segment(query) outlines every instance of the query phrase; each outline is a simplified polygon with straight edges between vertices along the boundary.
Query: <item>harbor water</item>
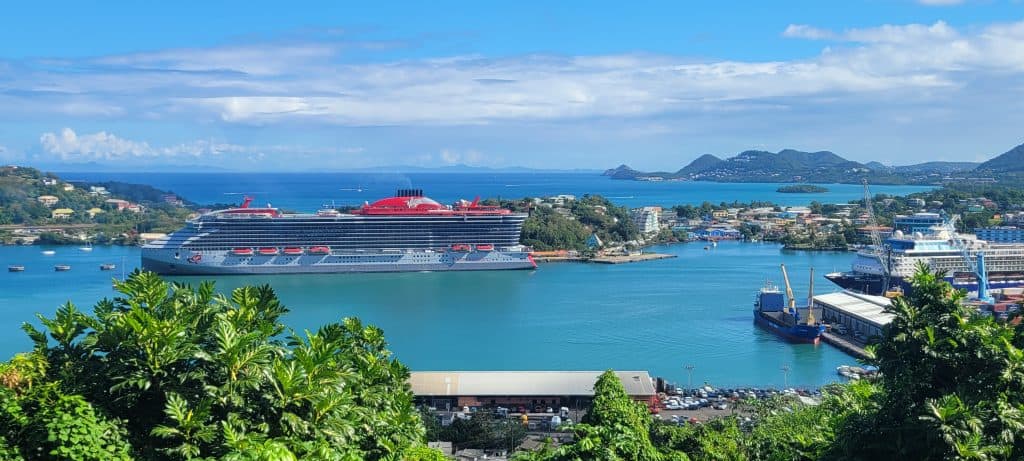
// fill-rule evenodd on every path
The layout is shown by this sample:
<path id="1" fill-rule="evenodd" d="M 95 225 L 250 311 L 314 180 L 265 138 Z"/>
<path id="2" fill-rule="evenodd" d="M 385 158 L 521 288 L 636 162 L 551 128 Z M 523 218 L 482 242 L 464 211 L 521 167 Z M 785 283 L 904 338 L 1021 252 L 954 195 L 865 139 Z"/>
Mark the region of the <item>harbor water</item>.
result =
<path id="1" fill-rule="evenodd" d="M 675 254 L 677 258 L 618 265 L 574 263 L 544 263 L 535 271 L 213 277 L 221 291 L 248 284 L 270 283 L 291 311 L 284 320 L 292 329 L 311 329 L 350 315 L 382 327 L 395 355 L 414 370 L 476 370 L 641 369 L 685 385 L 687 378 L 686 365 L 693 365 L 693 384 L 783 386 L 783 366 L 789 366 L 788 384 L 814 386 L 837 380 L 835 367 L 855 360 L 829 345 L 790 344 L 753 325 L 751 310 L 755 293 L 768 277 L 781 285 L 780 262 L 788 266 L 800 305 L 806 297 L 808 267 L 814 266 L 818 274 L 849 267 L 850 253 L 789 252 L 772 243 L 723 242 L 707 251 L 701 242 L 653 247 L 649 251 Z M 34 321 L 36 312 L 51 316 L 58 306 L 68 300 L 89 311 L 98 299 L 115 296 L 110 280 L 121 275 L 122 257 L 129 271 L 139 264 L 139 248 L 97 247 L 86 253 L 75 247 L 51 247 L 56 255 L 42 255 L 43 247 L 0 247 L 0 263 L 25 265 L 25 273 L 0 273 L 0 355 L 3 359 L 32 346 L 19 327 L 23 321 Z M 821 294 L 836 289 L 821 277 L 814 285 Z M 101 263 L 119 264 L 114 271 L 99 271 Z M 54 272 L 54 264 L 72 265 L 69 272 Z M 180 278 L 195 284 L 200 278 Z"/>

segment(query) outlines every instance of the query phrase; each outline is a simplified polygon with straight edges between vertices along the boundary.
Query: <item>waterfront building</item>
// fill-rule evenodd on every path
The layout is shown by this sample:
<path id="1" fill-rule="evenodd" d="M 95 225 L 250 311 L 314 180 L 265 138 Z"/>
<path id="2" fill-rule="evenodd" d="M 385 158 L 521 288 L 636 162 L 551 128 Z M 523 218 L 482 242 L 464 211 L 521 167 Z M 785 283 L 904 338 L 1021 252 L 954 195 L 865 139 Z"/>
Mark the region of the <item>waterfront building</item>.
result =
<path id="1" fill-rule="evenodd" d="M 912 215 L 897 215 L 894 219 L 894 223 L 893 228 L 907 234 L 919 233 L 926 234 L 931 233 L 933 227 L 944 225 L 944 220 L 941 215 L 934 213 L 916 213 Z"/>
<path id="2" fill-rule="evenodd" d="M 599 248 L 604 244 L 597 235 L 596 233 L 592 233 L 587 239 L 585 243 L 586 243 L 587 247 L 594 249 Z"/>
<path id="3" fill-rule="evenodd" d="M 59 200 L 58 197 L 50 195 L 43 195 L 36 198 L 39 202 L 48 207 L 51 207 L 57 204 Z"/>
<path id="4" fill-rule="evenodd" d="M 593 388 L 602 371 L 412 371 L 409 382 L 418 404 L 424 404 L 439 409 L 470 407 L 491 407 L 502 406 L 513 409 L 521 406 L 533 411 L 538 408 L 544 409 L 550 407 L 556 410 L 560 407 L 585 408 L 595 396 Z M 655 382 L 647 371 L 615 371 L 628 395 L 635 400 L 650 403 L 656 398 Z"/>
<path id="5" fill-rule="evenodd" d="M 986 241 L 992 243 L 1024 243 L 1024 229 L 1010 226 L 995 226 L 993 227 L 980 228 L 974 229 L 977 239 Z"/>
<path id="6" fill-rule="evenodd" d="M 649 234 L 657 232 L 659 229 L 659 218 L 661 211 L 661 207 L 649 206 L 631 210 L 631 218 L 639 230 L 643 234 Z"/>
<path id="7" fill-rule="evenodd" d="M 889 298 L 843 291 L 829 294 L 819 295 L 813 297 L 814 306 L 821 309 L 823 322 L 833 325 L 843 325 L 851 332 L 860 334 L 867 338 L 874 336 L 881 336 L 883 328 L 893 320 L 895 315 L 884 311 L 892 302 Z"/>

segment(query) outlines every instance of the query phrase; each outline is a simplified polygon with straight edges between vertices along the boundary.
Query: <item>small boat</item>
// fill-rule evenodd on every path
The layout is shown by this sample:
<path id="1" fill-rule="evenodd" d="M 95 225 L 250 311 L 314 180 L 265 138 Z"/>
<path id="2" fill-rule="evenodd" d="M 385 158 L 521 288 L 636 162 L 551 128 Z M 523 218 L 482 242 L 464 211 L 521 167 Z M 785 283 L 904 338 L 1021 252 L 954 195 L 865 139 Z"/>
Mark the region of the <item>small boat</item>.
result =
<path id="1" fill-rule="evenodd" d="M 63 264 L 59 264 L 54 266 L 54 270 L 58 272 L 68 271 L 72 269 L 70 265 Z"/>
<path id="2" fill-rule="evenodd" d="M 86 246 L 77 248 L 81 251 L 86 252 L 91 252 L 93 249 L 91 245 L 91 244 Z"/>
<path id="3" fill-rule="evenodd" d="M 12 265 L 8 266 L 8 271 L 11 272 L 21 272 L 25 271 L 25 266 L 21 265 Z"/>
<path id="4" fill-rule="evenodd" d="M 44 255 L 55 255 L 55 250 L 43 250 L 41 253 Z"/>
<path id="5" fill-rule="evenodd" d="M 116 269 L 116 265 L 111 263 L 105 263 L 100 265 L 100 270 L 104 271 L 108 271 Z"/>
<path id="6" fill-rule="evenodd" d="M 301 248 L 295 247 L 288 247 L 283 250 L 283 254 L 290 255 L 299 255 L 303 254 L 303 250 Z"/>
<path id="7" fill-rule="evenodd" d="M 491 244 L 481 244 L 476 246 L 477 251 L 493 251 L 495 247 Z"/>
<path id="8" fill-rule="evenodd" d="M 262 255 L 274 255 L 278 254 L 278 249 L 273 247 L 265 247 L 259 249 L 259 254 Z"/>
<path id="9" fill-rule="evenodd" d="M 712 240 L 711 242 L 711 246 L 713 247 L 717 247 L 717 242 L 716 240 Z"/>
<path id="10" fill-rule="evenodd" d="M 254 254 L 254 252 L 252 248 L 234 248 L 231 252 L 232 254 L 240 256 L 250 256 Z"/>
<path id="11" fill-rule="evenodd" d="M 330 248 L 326 246 L 314 246 L 307 249 L 308 253 L 313 254 L 318 254 L 325 255 L 330 253 Z"/>

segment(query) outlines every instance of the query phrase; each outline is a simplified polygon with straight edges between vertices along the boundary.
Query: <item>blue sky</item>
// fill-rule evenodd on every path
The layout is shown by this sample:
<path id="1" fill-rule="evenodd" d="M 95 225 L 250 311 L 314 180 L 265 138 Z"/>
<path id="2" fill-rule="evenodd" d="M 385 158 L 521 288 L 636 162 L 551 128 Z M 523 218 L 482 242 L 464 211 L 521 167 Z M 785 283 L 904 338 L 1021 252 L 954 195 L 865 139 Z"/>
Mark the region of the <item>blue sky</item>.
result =
<path id="1" fill-rule="evenodd" d="M 6 6 L 0 21 L 0 161 L 47 165 L 98 162 L 158 169 L 163 165 L 206 165 L 252 170 L 342 169 L 384 165 L 454 165 L 606 168 L 623 162 L 642 169 L 677 169 L 705 152 L 725 156 L 747 149 L 831 150 L 855 160 L 903 164 L 931 160 L 983 160 L 1024 141 L 1024 3 L 1017 1 L 926 0 L 848 1 L 716 2 L 420 2 L 350 5 L 345 2 L 102 2 L 21 2 Z"/>

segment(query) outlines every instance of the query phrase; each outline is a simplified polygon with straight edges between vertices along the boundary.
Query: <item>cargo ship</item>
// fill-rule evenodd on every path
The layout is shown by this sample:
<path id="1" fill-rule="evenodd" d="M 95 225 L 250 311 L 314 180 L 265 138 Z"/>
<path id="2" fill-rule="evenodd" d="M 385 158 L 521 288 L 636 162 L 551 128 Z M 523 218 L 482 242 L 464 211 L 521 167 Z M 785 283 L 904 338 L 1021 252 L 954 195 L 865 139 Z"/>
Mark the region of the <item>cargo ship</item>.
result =
<path id="1" fill-rule="evenodd" d="M 819 344 L 821 334 L 825 331 L 826 326 L 814 321 L 821 316 L 820 309 L 814 308 L 811 299 L 813 299 L 813 268 L 811 272 L 811 286 L 808 298 L 808 306 L 802 307 L 797 307 L 785 267 L 783 264 L 781 268 L 786 286 L 786 295 L 782 293 L 777 286 L 767 281 L 757 295 L 754 305 L 754 323 L 774 333 L 791 342 Z"/>
<path id="2" fill-rule="evenodd" d="M 912 289 L 910 282 L 919 262 L 926 264 L 933 271 L 940 270 L 945 273 L 945 280 L 955 288 L 976 293 L 979 289 L 976 265 L 979 260 L 978 255 L 983 254 L 988 288 L 997 289 L 1024 287 L 1024 243 L 995 243 L 977 239 L 969 235 L 957 234 L 949 221 L 944 226 L 933 227 L 927 232 L 917 232 L 906 234 L 897 230 L 885 241 L 881 248 L 871 246 L 858 251 L 849 271 L 829 273 L 825 277 L 842 288 L 873 295 L 883 295 L 888 292 L 899 291 L 909 294 Z"/>
<path id="3" fill-rule="evenodd" d="M 529 249 L 519 243 L 522 225 L 528 215 L 464 200 L 451 205 L 443 205 L 425 196 L 420 189 L 401 189 L 397 194 L 344 213 L 327 208 L 316 213 L 287 213 L 271 206 L 253 207 L 249 196 L 239 207 L 206 213 L 190 221 L 181 229 L 143 246 L 140 259 L 144 269 L 167 275 L 198 275 L 438 271 L 528 269 L 536 268 Z"/>

